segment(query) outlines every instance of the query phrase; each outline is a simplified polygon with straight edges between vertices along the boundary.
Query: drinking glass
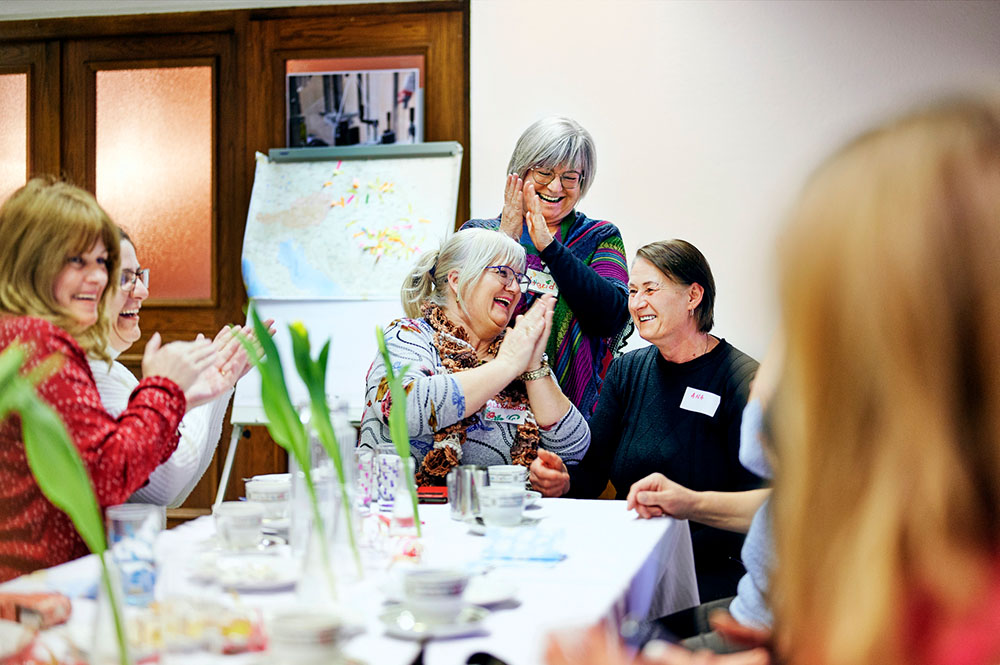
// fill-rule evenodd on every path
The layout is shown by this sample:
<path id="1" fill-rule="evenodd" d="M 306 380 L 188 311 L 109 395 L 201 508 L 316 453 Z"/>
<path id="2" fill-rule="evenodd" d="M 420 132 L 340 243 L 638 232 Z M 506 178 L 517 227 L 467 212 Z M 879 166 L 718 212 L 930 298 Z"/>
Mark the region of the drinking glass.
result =
<path id="1" fill-rule="evenodd" d="M 156 578 L 155 546 L 157 537 L 163 528 L 163 515 L 161 507 L 147 504 L 120 504 L 106 509 L 107 537 L 113 560 L 120 572 L 125 603 L 145 607 L 153 601 Z"/>
<path id="2" fill-rule="evenodd" d="M 377 459 L 378 474 L 377 472 L 378 506 L 380 512 L 387 513 L 392 512 L 398 491 L 405 480 L 402 476 L 403 464 L 399 455 L 385 453 L 379 455 Z"/>
<path id="3" fill-rule="evenodd" d="M 357 498 L 356 500 L 358 509 L 364 516 L 370 512 L 372 500 L 377 499 L 377 489 L 375 481 L 375 455 L 371 450 L 358 448 L 354 450 L 355 474 L 355 486 Z"/>

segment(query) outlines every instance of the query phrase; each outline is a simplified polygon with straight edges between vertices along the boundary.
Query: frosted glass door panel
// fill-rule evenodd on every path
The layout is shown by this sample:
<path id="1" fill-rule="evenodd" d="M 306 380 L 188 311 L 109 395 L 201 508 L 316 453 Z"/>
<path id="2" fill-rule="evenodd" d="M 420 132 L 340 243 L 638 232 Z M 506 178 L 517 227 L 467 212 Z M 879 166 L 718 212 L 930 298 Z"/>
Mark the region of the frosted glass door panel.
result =
<path id="1" fill-rule="evenodd" d="M 212 68 L 208 66 L 98 71 L 96 75 L 97 108 L 96 123 L 96 196 L 115 221 L 127 230 L 136 242 L 140 264 L 151 269 L 150 288 L 152 300 L 207 300 L 212 297 L 213 179 L 213 113 Z"/>
<path id="2" fill-rule="evenodd" d="M 27 74 L 0 74 L 0 201 L 4 200 L 14 191 L 26 182 L 27 162 Z"/>

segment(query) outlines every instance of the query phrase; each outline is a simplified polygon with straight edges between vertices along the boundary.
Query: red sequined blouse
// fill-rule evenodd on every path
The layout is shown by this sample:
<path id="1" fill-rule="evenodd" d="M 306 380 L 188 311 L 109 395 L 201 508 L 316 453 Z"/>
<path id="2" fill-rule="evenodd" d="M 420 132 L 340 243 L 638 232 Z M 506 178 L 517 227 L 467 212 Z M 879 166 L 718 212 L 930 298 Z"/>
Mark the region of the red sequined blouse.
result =
<path id="1" fill-rule="evenodd" d="M 84 352 L 71 336 L 51 323 L 37 318 L 0 316 L 0 352 L 16 340 L 32 349 L 25 368 L 31 368 L 53 353 L 62 354 L 64 361 L 59 370 L 37 388 L 39 393 L 61 417 L 88 470 L 101 508 L 121 503 L 146 482 L 151 472 L 171 455 L 178 443 L 177 428 L 187 406 L 182 390 L 173 382 L 163 377 L 144 378 L 132 394 L 127 409 L 117 418 L 111 417 L 104 409 Z M 38 488 L 26 460 L 19 417 L 11 415 L 0 426 L 0 582 L 28 572 L 68 561 L 88 553 L 87 548 L 67 516 L 48 501 Z"/>

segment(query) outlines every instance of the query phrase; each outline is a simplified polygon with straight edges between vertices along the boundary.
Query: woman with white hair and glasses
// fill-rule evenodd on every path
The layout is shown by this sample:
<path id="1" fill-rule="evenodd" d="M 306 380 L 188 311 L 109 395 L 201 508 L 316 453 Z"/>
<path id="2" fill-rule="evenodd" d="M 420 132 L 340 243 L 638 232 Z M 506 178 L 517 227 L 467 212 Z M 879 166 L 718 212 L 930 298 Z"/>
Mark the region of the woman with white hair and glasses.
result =
<path id="1" fill-rule="evenodd" d="M 525 275 L 525 253 L 521 246 L 505 235 L 481 229 L 458 231 L 439 250 L 425 253 L 403 283 L 401 296 L 406 317 L 392 322 L 385 331 L 386 344 L 394 366 L 408 366 L 402 378 L 407 395 L 407 422 L 419 485 L 443 485 L 447 471 L 459 464 L 517 464 L 529 467 L 532 485 L 547 496 L 561 496 L 570 482 L 564 465 L 578 463 L 590 444 L 590 431 L 581 413 L 563 393 L 542 357 L 552 324 L 555 298 L 543 295 L 509 330 L 507 326 L 530 279 Z M 367 377 L 366 405 L 362 420 L 360 447 L 394 451 L 387 421 L 391 400 L 382 360 L 377 355 Z"/>
<path id="2" fill-rule="evenodd" d="M 627 267 L 621 234 L 613 223 L 589 218 L 575 207 L 592 185 L 596 172 L 596 149 L 592 137 L 576 120 L 554 116 L 535 121 L 519 138 L 509 162 L 502 214 L 494 219 L 472 219 L 463 226 L 499 230 L 518 241 L 527 252 L 527 271 L 530 281 L 523 307 L 529 307 L 538 296 L 549 293 L 557 297 L 551 334 L 546 345 L 547 358 L 564 393 L 589 420 L 595 408 L 600 389 L 611 360 L 623 342 L 629 328 L 627 304 Z"/>

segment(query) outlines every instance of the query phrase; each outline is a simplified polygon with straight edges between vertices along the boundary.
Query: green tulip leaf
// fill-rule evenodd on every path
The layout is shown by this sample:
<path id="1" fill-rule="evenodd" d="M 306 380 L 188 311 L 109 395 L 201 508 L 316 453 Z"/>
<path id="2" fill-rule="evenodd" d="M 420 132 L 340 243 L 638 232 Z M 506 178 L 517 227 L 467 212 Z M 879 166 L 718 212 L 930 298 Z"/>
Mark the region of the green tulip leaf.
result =
<path id="1" fill-rule="evenodd" d="M 377 325 L 376 330 L 377 345 L 384 364 L 391 400 L 388 418 L 391 439 L 400 458 L 404 460 L 409 459 L 411 452 L 408 428 L 406 422 L 406 392 L 403 386 L 401 376 L 405 376 L 409 369 L 409 365 L 401 367 L 399 375 L 396 374 L 386 345 L 384 332 L 381 327 Z M 415 480 L 411 474 L 407 473 L 406 478 L 411 500 L 418 536 L 421 536 L 421 522 L 419 516 L 418 499 Z"/>
<path id="2" fill-rule="evenodd" d="M 107 548 L 102 515 L 89 475 L 77 449 L 57 413 L 37 395 L 34 386 L 56 373 L 64 360 L 54 353 L 39 363 L 25 377 L 18 374 L 26 353 L 15 343 L 0 354 L 0 422 L 11 412 L 19 414 L 26 459 L 40 490 L 52 504 L 67 514 L 90 551 L 98 555 L 101 566 L 102 581 L 110 599 L 117 639 L 120 665 L 128 665 L 129 659 L 121 608 L 117 597 L 111 590 L 111 577 L 103 555 Z"/>

